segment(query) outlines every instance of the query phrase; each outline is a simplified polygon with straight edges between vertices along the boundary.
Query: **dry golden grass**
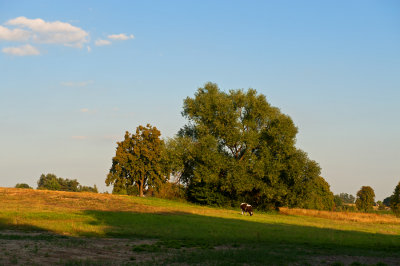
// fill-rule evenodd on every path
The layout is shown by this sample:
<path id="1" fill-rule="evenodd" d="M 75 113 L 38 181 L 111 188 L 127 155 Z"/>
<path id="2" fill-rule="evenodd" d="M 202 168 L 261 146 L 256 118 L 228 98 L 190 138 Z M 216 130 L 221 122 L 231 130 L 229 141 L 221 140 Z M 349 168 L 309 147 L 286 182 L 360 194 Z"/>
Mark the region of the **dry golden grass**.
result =
<path id="1" fill-rule="evenodd" d="M 0 188 L 0 203 L 1 201 L 0 211 L 13 211 L 22 212 L 27 209 L 29 212 L 36 211 L 49 211 L 72 212 L 89 210 L 108 211 L 120 211 L 150 213 L 166 213 L 183 212 L 192 214 L 225 216 L 223 215 L 237 212 L 229 210 L 211 208 L 170 201 L 163 201 L 158 204 L 155 202 L 151 202 L 144 198 L 107 194 L 101 194 L 86 192 L 72 192 L 11 188 Z"/>
<path id="2" fill-rule="evenodd" d="M 304 209 L 292 208 L 294 209 L 284 208 L 280 208 L 280 213 L 290 215 L 294 215 L 309 216 L 323 218 L 327 219 L 348 221 L 366 223 L 389 224 L 400 224 L 400 219 L 393 215 L 387 214 L 362 213 L 354 212 L 339 212 L 325 211 Z"/>

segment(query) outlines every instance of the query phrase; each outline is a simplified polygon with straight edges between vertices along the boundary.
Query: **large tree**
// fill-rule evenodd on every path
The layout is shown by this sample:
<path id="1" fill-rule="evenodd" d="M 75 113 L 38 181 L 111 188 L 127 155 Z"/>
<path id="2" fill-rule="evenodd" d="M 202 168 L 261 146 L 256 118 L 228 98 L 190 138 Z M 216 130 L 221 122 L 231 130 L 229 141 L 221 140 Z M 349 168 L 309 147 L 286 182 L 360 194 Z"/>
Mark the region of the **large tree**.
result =
<path id="1" fill-rule="evenodd" d="M 357 193 L 357 197 L 355 203 L 358 210 L 365 211 L 369 211 L 373 209 L 373 206 L 375 202 L 375 194 L 373 189 L 369 186 L 363 186 Z"/>
<path id="2" fill-rule="evenodd" d="M 182 115 L 190 121 L 180 131 L 172 146 L 178 148 L 175 154 L 183 151 L 183 146 L 189 147 L 181 158 L 175 160 L 180 179 L 187 187 L 189 199 L 203 203 L 220 205 L 230 201 L 231 205 L 243 200 L 262 208 L 277 207 L 284 205 L 299 205 L 297 196 L 305 197 L 310 194 L 310 189 L 317 190 L 327 185 L 316 185 L 323 183 L 314 181 L 320 175 L 320 168 L 316 162 L 309 159 L 307 154 L 295 147 L 297 128 L 290 117 L 281 113 L 279 109 L 270 105 L 264 96 L 252 89 L 246 90 L 232 90 L 227 93 L 220 91 L 217 85 L 212 83 L 207 83 L 203 88 L 199 88 L 194 98 L 185 98 Z"/>
<path id="3" fill-rule="evenodd" d="M 114 184 L 129 191 L 132 186 L 137 186 L 141 198 L 144 194 L 144 189 L 152 187 L 158 188 L 160 184 L 166 180 L 166 176 L 163 170 L 162 158 L 163 146 L 163 142 L 160 138 L 161 133 L 157 128 L 147 124 L 146 127 L 138 126 L 135 134 L 133 134 L 126 132 L 124 140 L 117 143 L 116 155 L 112 158 L 112 166 L 105 181 L 107 185 Z"/>

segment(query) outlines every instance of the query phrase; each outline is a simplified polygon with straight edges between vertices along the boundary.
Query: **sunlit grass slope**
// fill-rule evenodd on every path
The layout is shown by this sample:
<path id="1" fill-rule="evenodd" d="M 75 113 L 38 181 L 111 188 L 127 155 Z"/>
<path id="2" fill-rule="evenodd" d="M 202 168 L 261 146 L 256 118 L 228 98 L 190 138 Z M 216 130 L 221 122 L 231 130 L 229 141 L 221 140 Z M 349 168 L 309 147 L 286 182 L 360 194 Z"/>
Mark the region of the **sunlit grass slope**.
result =
<path id="1" fill-rule="evenodd" d="M 392 216 L 386 216 L 380 220 L 375 218 L 359 220 L 353 219 L 356 214 L 342 215 L 339 220 L 323 212 L 322 214 L 314 213 L 291 212 L 286 209 L 281 213 L 262 213 L 256 212 L 254 216 L 241 216 L 239 209 L 224 209 L 204 207 L 186 203 L 153 198 L 143 198 L 102 194 L 47 191 L 7 188 L 0 188 L 0 229 L 44 230 L 59 234 L 77 237 L 82 236 L 139 238 L 153 238 L 163 240 L 178 240 L 200 242 L 206 242 L 212 245 L 223 245 L 239 243 L 244 244 L 252 244 L 257 243 L 261 245 L 282 244 L 320 247 L 337 249 L 342 248 L 354 248 L 370 250 L 394 251 L 400 249 L 400 220 Z"/>

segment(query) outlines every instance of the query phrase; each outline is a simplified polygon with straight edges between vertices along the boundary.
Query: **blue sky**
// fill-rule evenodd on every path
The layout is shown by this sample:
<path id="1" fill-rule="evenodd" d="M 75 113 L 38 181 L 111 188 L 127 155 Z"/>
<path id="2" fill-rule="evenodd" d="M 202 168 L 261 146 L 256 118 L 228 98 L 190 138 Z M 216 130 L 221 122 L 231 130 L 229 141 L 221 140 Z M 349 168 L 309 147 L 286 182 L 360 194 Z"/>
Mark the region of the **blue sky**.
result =
<path id="1" fill-rule="evenodd" d="M 150 123 L 160 129 L 164 137 L 172 137 L 185 122 L 181 115 L 183 99 L 188 96 L 192 97 L 197 88 L 209 81 L 216 83 L 223 89 L 253 88 L 265 95 L 270 103 L 292 117 L 299 130 L 297 145 L 322 166 L 322 174 L 330 184 L 334 193 L 346 192 L 354 195 L 362 185 L 374 187 L 378 200 L 390 195 L 400 178 L 400 3 L 396 1 L 42 1 L 0 1 L 0 186 L 12 186 L 23 181 L 35 187 L 41 173 L 52 173 L 65 178 L 76 178 L 83 185 L 97 185 L 101 191 L 107 190 L 104 181 L 115 153 L 116 141 L 121 140 L 126 130 L 133 131 L 140 124 Z"/>

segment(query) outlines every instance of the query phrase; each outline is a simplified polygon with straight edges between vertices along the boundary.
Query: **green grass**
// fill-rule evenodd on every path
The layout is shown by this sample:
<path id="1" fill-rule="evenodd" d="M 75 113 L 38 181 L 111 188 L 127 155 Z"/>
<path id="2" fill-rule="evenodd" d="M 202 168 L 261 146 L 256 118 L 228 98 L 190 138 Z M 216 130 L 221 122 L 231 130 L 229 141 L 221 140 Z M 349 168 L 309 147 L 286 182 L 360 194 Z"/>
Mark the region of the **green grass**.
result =
<path id="1" fill-rule="evenodd" d="M 240 215 L 239 209 L 228 209 L 204 207 L 186 203 L 154 198 L 142 198 L 94 194 L 85 199 L 95 201 L 97 205 L 90 205 L 75 209 L 75 202 L 69 203 L 72 194 L 43 193 L 30 194 L 33 203 L 30 207 L 16 197 L 0 193 L 0 199 L 3 203 L 0 207 L 0 229 L 18 229 L 28 231 L 42 231 L 54 233 L 41 235 L 20 235 L 0 234 L 0 239 L 56 241 L 60 237 L 68 236 L 78 240 L 82 237 L 106 237 L 136 239 L 153 239 L 155 243 L 136 245 L 130 249 L 135 253 L 155 254 L 159 256 L 169 254 L 163 258 L 163 263 L 170 264 L 176 263 L 225 265 L 240 264 L 288 264 L 296 262 L 312 263 L 312 258 L 323 256 L 358 256 L 379 258 L 392 257 L 398 258 L 398 251 L 400 247 L 400 224 L 359 223 L 306 216 L 283 215 L 276 212 L 266 213 L 257 213 L 252 217 Z M 91 265 L 96 263 L 92 261 L 82 260 L 74 260 L 63 263 L 71 265 Z M 59 205 L 50 206 L 46 204 L 51 197 L 58 196 Z M 128 262 L 134 264 L 136 259 L 132 256 L 132 261 Z M 114 204 L 109 204 L 110 200 L 115 200 Z M 119 204 L 125 206 L 121 211 Z"/>

